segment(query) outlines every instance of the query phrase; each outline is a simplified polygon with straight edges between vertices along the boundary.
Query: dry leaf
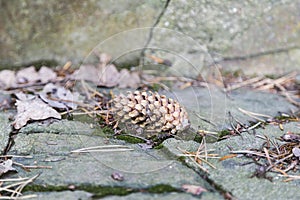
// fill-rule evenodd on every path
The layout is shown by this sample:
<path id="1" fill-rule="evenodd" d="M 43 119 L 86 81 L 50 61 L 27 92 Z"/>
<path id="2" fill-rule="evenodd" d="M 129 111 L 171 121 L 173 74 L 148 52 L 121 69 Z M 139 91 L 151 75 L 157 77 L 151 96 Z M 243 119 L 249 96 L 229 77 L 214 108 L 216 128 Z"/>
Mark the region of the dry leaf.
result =
<path id="1" fill-rule="evenodd" d="M 294 155 L 295 156 L 299 158 L 300 158 L 300 149 L 298 147 L 294 147 L 292 150 L 292 151 Z"/>
<path id="2" fill-rule="evenodd" d="M 29 100 L 27 100 L 23 101 L 17 100 L 16 104 L 17 108 L 17 114 L 13 123 L 13 125 L 15 129 L 19 129 L 26 125 L 28 121 L 33 120 L 42 120 L 46 119 L 51 118 L 61 119 L 61 115 L 55 110 L 41 100 L 37 98 Z"/>
<path id="3" fill-rule="evenodd" d="M 96 84 L 99 82 L 99 78 L 100 74 L 99 70 L 94 66 L 92 65 L 81 65 L 80 68 L 73 73 L 72 78 L 74 78 L 76 80 L 83 80 L 92 82 Z"/>
<path id="4" fill-rule="evenodd" d="M 76 101 L 77 102 L 82 102 L 79 100 L 80 94 L 76 92 L 74 92 L 72 93 L 71 91 L 66 89 L 63 87 L 52 84 L 54 83 L 50 83 L 46 85 L 45 86 L 40 94 L 39 94 L 41 99 L 46 102 L 51 106 L 57 108 L 67 109 L 69 108 L 76 109 L 77 107 Z"/>
<path id="5" fill-rule="evenodd" d="M 13 94 L 20 100 L 23 101 L 29 100 L 33 100 L 36 96 L 31 94 L 26 94 L 22 92 L 18 92 Z"/>
<path id="6" fill-rule="evenodd" d="M 114 65 L 111 64 L 104 67 L 101 67 L 100 69 L 99 84 L 98 84 L 99 86 L 112 87 L 116 86 L 119 82 L 120 74 Z"/>
<path id="7" fill-rule="evenodd" d="M 129 70 L 125 69 L 122 69 L 120 72 L 119 87 L 122 88 L 137 88 L 141 81 L 139 76 L 138 72 L 131 72 L 130 74 Z"/>
<path id="8" fill-rule="evenodd" d="M 16 77 L 16 82 L 19 84 L 33 83 L 38 81 L 39 79 L 39 75 L 35 69 L 34 65 L 33 67 L 32 65 L 31 67 L 25 68 L 17 72 Z"/>
<path id="9" fill-rule="evenodd" d="M 207 192 L 208 191 L 204 188 L 200 186 L 192 185 L 184 184 L 186 185 L 182 185 L 182 187 L 186 192 L 191 193 L 195 195 L 199 195 L 203 192 Z"/>
<path id="10" fill-rule="evenodd" d="M 16 171 L 16 169 L 12 167 L 13 162 L 11 162 L 13 161 L 9 159 L 5 161 L 4 160 L 1 164 L 0 162 L 0 176 L 3 174 L 7 173 L 9 171 Z"/>
<path id="11" fill-rule="evenodd" d="M 109 55 L 105 53 L 100 53 L 102 54 L 98 55 L 100 62 L 101 63 L 105 65 L 106 65 L 111 61 L 112 57 Z"/>
<path id="12" fill-rule="evenodd" d="M 119 82 L 120 74 L 114 65 L 112 65 L 102 66 L 101 64 L 97 67 L 96 67 L 92 65 L 83 65 L 79 68 L 80 69 L 75 71 L 72 77 L 76 80 L 81 80 L 90 81 L 98 85 L 98 86 L 111 87 L 116 86 Z"/>
<path id="13" fill-rule="evenodd" d="M 10 87 L 14 85 L 15 83 L 15 72 L 10 70 L 2 70 L 4 71 L 0 71 L 0 86 L 1 88 L 5 88 L 5 89 Z"/>
<path id="14" fill-rule="evenodd" d="M 57 77 L 56 73 L 51 69 L 47 67 L 43 66 L 42 66 L 39 71 L 38 73 L 39 75 L 39 81 L 42 83 L 46 83 L 52 80 L 55 80 Z"/>

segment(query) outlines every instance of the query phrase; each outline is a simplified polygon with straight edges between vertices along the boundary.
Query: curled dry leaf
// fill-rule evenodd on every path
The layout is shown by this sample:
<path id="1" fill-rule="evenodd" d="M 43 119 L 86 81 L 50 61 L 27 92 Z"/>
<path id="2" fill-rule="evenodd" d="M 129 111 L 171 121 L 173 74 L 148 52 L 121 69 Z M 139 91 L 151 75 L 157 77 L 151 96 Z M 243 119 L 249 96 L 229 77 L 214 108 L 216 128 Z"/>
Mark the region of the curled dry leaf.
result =
<path id="1" fill-rule="evenodd" d="M 200 186 L 194 185 L 184 184 L 186 185 L 182 185 L 182 187 L 186 192 L 191 193 L 195 195 L 199 195 L 203 192 L 207 192 L 208 191 L 204 188 Z"/>
<path id="2" fill-rule="evenodd" d="M 42 66 L 39 71 L 38 73 L 39 75 L 39 81 L 43 83 L 46 83 L 52 80 L 55 80 L 57 78 L 57 74 L 51 69 L 47 67 L 43 66 Z"/>
<path id="3" fill-rule="evenodd" d="M 90 81 L 98 85 L 98 86 L 111 87 L 116 86 L 119 82 L 120 74 L 114 65 L 110 64 L 112 65 L 103 66 L 99 65 L 99 67 L 96 67 L 92 65 L 83 65 L 78 69 L 80 70 L 75 71 L 72 77 L 76 80 L 83 80 Z"/>
<path id="4" fill-rule="evenodd" d="M 300 148 L 296 147 L 295 146 L 292 150 L 292 151 L 294 155 L 295 156 L 299 158 L 300 158 Z"/>
<path id="5" fill-rule="evenodd" d="M 0 71 L 0 87 L 7 89 L 8 88 L 16 86 L 19 84 L 30 84 L 38 82 L 42 83 L 46 83 L 52 80 L 55 80 L 57 77 L 56 73 L 51 69 L 47 67 L 43 66 L 38 72 L 35 70 L 34 66 L 30 66 L 32 67 L 25 68 L 21 70 L 16 73 L 15 72 L 10 70 L 6 70 Z"/>
<path id="6" fill-rule="evenodd" d="M 76 80 L 83 80 L 92 82 L 96 84 L 99 82 L 99 78 L 100 74 L 99 70 L 94 66 L 92 65 L 81 65 L 79 69 L 75 71 L 71 77 Z"/>
<path id="7" fill-rule="evenodd" d="M 56 73 L 51 69 L 45 66 L 42 66 L 38 72 L 36 70 L 34 66 L 32 66 L 21 70 L 17 72 L 16 77 L 17 83 L 33 83 L 37 82 L 46 83 L 52 80 L 55 80 L 57 77 Z"/>
<path id="8" fill-rule="evenodd" d="M 80 102 L 80 98 L 79 100 L 80 94 L 76 92 L 74 92 L 72 93 L 71 91 L 66 89 L 63 87 L 52 84 L 54 83 L 50 83 L 46 85 L 45 86 L 42 91 L 39 95 L 42 100 L 46 102 L 52 107 L 64 109 L 73 108 L 71 109 L 75 109 L 78 107 L 77 106 L 76 102 Z"/>
<path id="9" fill-rule="evenodd" d="M 42 120 L 46 119 L 51 118 L 61 119 L 61 115 L 55 110 L 41 100 L 37 98 L 33 98 L 35 99 L 25 100 L 23 101 L 17 100 L 16 104 L 17 108 L 17 115 L 15 116 L 15 120 L 13 123 L 13 125 L 15 129 L 19 129 L 26 125 L 28 121 L 33 120 Z"/>
<path id="10" fill-rule="evenodd" d="M 101 54 L 99 55 L 100 61 L 97 66 L 91 65 L 82 65 L 79 69 L 75 71 L 71 77 L 76 80 L 83 80 L 92 82 L 98 85 L 98 86 L 109 87 L 113 87 L 118 85 L 121 88 L 137 88 L 141 81 L 138 73 L 136 72 L 129 72 L 129 70 L 125 69 L 123 69 L 119 72 L 115 66 L 115 65 L 109 63 L 111 59 L 111 57 L 106 54 Z"/>
<path id="11" fill-rule="evenodd" d="M 27 68 L 21 69 L 21 70 L 17 72 L 16 77 L 16 82 L 19 84 L 33 83 L 38 81 L 39 79 L 39 75 L 35 69 L 34 66 L 32 66 Z"/>
<path id="12" fill-rule="evenodd" d="M 114 65 L 110 64 L 100 68 L 100 75 L 99 86 L 112 87 L 116 86 L 119 82 L 120 74 Z"/>
<path id="13" fill-rule="evenodd" d="M 15 84 L 15 72 L 10 70 L 2 70 L 4 71 L 0 71 L 0 87 L 5 89 L 11 87 Z"/>
<path id="14" fill-rule="evenodd" d="M 125 69 L 122 69 L 120 72 L 119 87 L 122 88 L 137 88 L 141 81 L 141 80 L 138 73 L 136 72 L 131 72 L 130 74 L 129 70 Z"/>
<path id="15" fill-rule="evenodd" d="M 3 174 L 7 173 L 9 171 L 16 171 L 16 169 L 12 167 L 13 162 L 11 162 L 13 161 L 9 159 L 5 161 L 4 160 L 1 164 L 0 162 L 0 176 Z"/>

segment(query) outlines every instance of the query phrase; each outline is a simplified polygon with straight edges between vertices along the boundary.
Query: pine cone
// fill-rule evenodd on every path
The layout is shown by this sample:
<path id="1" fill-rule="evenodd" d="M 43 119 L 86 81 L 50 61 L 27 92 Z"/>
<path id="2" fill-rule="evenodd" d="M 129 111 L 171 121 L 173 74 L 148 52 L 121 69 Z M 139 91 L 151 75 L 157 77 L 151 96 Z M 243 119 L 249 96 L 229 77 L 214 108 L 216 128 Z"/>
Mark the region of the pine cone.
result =
<path id="1" fill-rule="evenodd" d="M 126 124 L 133 125 L 137 127 L 143 128 L 143 131 L 156 133 L 161 132 L 167 132 L 172 134 L 176 134 L 176 132 L 184 130 L 189 127 L 190 123 L 189 124 L 188 116 L 186 111 L 178 102 L 163 95 L 159 95 L 156 91 L 155 93 L 151 92 L 147 93 L 148 92 L 133 91 L 135 92 L 128 92 L 126 96 L 122 94 L 117 96 L 113 99 L 113 105 L 112 109 L 116 116 L 117 120 Z"/>

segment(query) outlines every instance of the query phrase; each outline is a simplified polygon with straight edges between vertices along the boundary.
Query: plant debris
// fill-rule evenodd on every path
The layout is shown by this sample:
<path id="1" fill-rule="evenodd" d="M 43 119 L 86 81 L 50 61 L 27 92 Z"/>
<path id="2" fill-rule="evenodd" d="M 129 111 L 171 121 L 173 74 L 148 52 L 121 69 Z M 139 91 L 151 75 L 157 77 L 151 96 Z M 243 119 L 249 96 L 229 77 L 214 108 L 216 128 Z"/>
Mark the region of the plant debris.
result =
<path id="1" fill-rule="evenodd" d="M 266 176 L 266 173 L 271 171 L 274 172 L 279 173 L 284 176 L 289 177 L 287 173 L 291 171 L 295 172 L 299 171 L 300 167 L 300 135 L 294 133 L 288 132 L 280 137 L 282 138 L 277 138 L 273 140 L 266 136 L 257 136 L 265 141 L 260 149 L 242 150 L 229 152 L 232 154 L 242 154 L 247 157 L 252 158 L 257 165 L 259 165 L 256 172 L 251 176 L 257 176 L 257 177 L 270 179 L 271 178 Z"/>
<path id="2" fill-rule="evenodd" d="M 217 168 L 207 160 L 209 159 L 207 158 L 214 159 L 219 159 L 218 154 L 208 153 L 214 151 L 213 149 L 209 150 L 206 147 L 206 142 L 205 135 L 203 135 L 203 138 L 196 152 L 191 152 L 184 150 L 180 149 L 178 149 L 184 153 L 179 155 L 181 156 L 188 157 L 194 163 L 204 172 L 209 174 L 209 170 L 206 168 L 209 167 L 215 169 Z M 205 167 L 204 165 L 205 163 Z"/>
<path id="3" fill-rule="evenodd" d="M 54 83 L 50 83 L 46 85 L 45 85 L 42 91 L 42 92 L 39 93 L 40 98 L 51 106 L 51 107 L 63 109 L 76 109 L 78 105 L 76 104 L 78 103 L 82 103 L 82 101 L 80 99 L 80 94 L 77 92 L 73 92 L 73 93 L 69 90 L 68 90 L 63 87 L 56 85 L 52 84 Z"/>
<path id="4" fill-rule="evenodd" d="M 17 200 L 24 199 L 30 199 L 35 198 L 38 196 L 36 195 L 23 195 L 22 192 L 25 186 L 33 182 L 39 175 L 36 175 L 30 178 L 14 178 L 0 179 L 0 198 L 3 199 L 19 199 Z"/>
<path id="5" fill-rule="evenodd" d="M 17 114 L 13 123 L 12 122 L 14 129 L 19 129 L 26 125 L 28 121 L 35 120 L 42 120 L 46 119 L 51 118 L 61 119 L 61 115 L 55 110 L 38 98 L 34 97 L 33 99 L 25 100 L 17 100 L 16 104 L 17 108 Z"/>
<path id="6" fill-rule="evenodd" d="M 204 188 L 200 186 L 195 185 L 191 185 L 185 184 L 186 185 L 182 185 L 182 189 L 186 190 L 185 191 L 194 195 L 199 195 L 203 193 L 203 192 L 207 192 L 208 191 Z"/>
<path id="7" fill-rule="evenodd" d="M 7 159 L 9 160 L 1 161 L 0 164 L 0 177 L 4 174 L 8 172 L 9 171 L 16 171 L 16 169 L 12 167 L 13 162 L 11 161 L 13 160 Z"/>
<path id="8" fill-rule="evenodd" d="M 106 54 L 102 54 L 98 55 L 99 59 L 99 64 L 95 66 L 90 64 L 85 65 L 81 65 L 79 69 L 75 71 L 73 75 L 72 76 L 73 79 L 78 80 L 82 80 L 89 81 L 94 83 L 98 86 L 107 87 L 113 87 L 118 86 L 121 88 L 134 88 L 138 87 L 141 82 L 141 80 L 138 73 L 136 72 L 131 72 L 127 69 L 123 69 L 120 71 L 117 70 L 116 66 L 110 63 L 111 61 L 111 57 Z"/>
<path id="9" fill-rule="evenodd" d="M 112 178 L 117 181 L 123 181 L 124 179 L 124 175 L 122 173 L 118 172 L 113 172 L 111 175 Z"/>
<path id="10" fill-rule="evenodd" d="M 300 98 L 300 84 L 296 82 L 296 78 L 298 74 L 297 72 L 292 72 L 288 74 L 280 77 L 276 79 L 260 77 L 249 78 L 245 77 L 238 77 L 232 78 L 225 77 L 226 88 L 225 89 L 226 93 L 236 89 L 247 86 L 252 88 L 256 90 L 264 91 L 268 91 L 273 93 L 277 93 L 283 96 L 291 103 L 298 107 L 300 107 L 300 103 L 298 99 Z M 237 81 L 242 79 L 246 79 L 245 80 L 239 81 Z"/>

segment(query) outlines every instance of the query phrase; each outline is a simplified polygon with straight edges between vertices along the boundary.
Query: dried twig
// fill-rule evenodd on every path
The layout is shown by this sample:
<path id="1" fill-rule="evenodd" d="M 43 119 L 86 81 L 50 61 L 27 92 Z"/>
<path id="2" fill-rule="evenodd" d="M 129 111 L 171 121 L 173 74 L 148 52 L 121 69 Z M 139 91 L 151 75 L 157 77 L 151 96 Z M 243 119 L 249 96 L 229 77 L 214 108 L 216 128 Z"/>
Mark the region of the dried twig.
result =
<path id="1" fill-rule="evenodd" d="M 132 149 L 126 146 L 122 145 L 105 145 L 103 146 L 98 146 L 83 148 L 71 151 L 71 153 L 82 153 L 99 152 L 114 152 L 127 151 L 131 151 L 135 149 Z"/>
<path id="2" fill-rule="evenodd" d="M 4 186 L 1 184 L 0 191 L 5 191 L 9 193 L 11 194 L 8 196 L 0 196 L 0 199 L 28 199 L 33 198 L 38 196 L 36 195 L 26 195 L 22 196 L 22 193 L 21 193 L 25 186 L 34 181 L 39 175 L 39 174 L 35 176 L 30 178 L 24 178 L 6 179 L 0 179 L 0 183 L 2 183 L 14 182 L 14 183 Z"/>
<path id="3" fill-rule="evenodd" d="M 254 77 L 256 78 L 249 79 L 237 84 L 230 86 L 228 86 L 225 90 L 225 92 L 227 92 L 240 88 L 245 86 L 250 85 L 261 80 L 263 77 Z"/>
<path id="4" fill-rule="evenodd" d="M 257 120 L 263 122 L 267 122 L 263 119 L 258 117 L 261 117 L 270 118 L 268 119 L 273 118 L 271 116 L 263 114 L 253 112 L 245 110 L 241 108 L 238 108 L 238 110 L 247 115 Z"/>

